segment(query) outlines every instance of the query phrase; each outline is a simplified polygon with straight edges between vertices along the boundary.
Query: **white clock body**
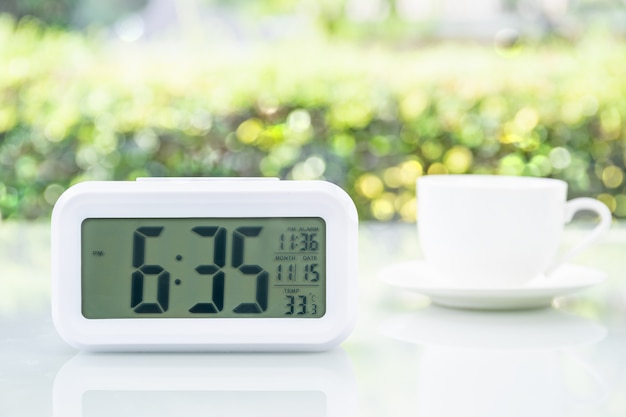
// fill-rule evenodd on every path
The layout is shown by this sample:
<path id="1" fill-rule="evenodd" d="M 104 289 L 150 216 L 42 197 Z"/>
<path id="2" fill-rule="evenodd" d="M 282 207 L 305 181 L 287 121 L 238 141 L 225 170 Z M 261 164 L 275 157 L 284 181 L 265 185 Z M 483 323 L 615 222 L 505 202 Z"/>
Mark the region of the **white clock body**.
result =
<path id="1" fill-rule="evenodd" d="M 72 187 L 62 195 L 55 206 L 52 217 L 52 311 L 54 324 L 62 338 L 75 347 L 88 350 L 131 351 L 312 351 L 327 350 L 340 343 L 349 335 L 355 323 L 357 304 L 357 248 L 358 218 L 354 204 L 345 192 L 333 184 L 322 181 L 283 181 L 267 179 L 195 179 L 177 178 L 122 182 L 110 181 L 81 183 Z M 82 224 L 91 219 L 208 219 L 219 223 L 221 218 L 233 222 L 260 219 L 268 222 L 274 219 L 320 219 L 325 226 L 324 241 L 319 244 L 323 248 L 325 289 L 323 294 L 325 311 L 321 317 L 264 317 L 247 314 L 228 317 L 170 317 L 152 314 L 123 317 L 86 318 L 84 312 L 85 285 L 91 278 L 85 274 L 81 259 L 91 256 L 108 256 L 109 263 L 130 263 L 131 254 L 111 258 L 113 251 L 100 251 L 84 246 Z M 253 236 L 247 241 L 262 245 L 261 237 Z M 155 240 L 145 239 L 147 247 Z M 271 281 L 275 272 L 271 270 L 268 274 Z M 277 237 L 273 237 L 271 244 L 276 245 Z M 284 302 L 271 300 L 267 303 Z"/>

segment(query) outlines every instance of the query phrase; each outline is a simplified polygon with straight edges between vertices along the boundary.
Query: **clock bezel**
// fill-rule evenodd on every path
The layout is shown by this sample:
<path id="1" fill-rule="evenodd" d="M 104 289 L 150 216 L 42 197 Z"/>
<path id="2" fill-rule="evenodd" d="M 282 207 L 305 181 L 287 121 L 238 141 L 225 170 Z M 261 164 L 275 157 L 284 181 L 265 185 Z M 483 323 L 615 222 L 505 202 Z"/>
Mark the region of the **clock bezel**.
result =
<path id="1" fill-rule="evenodd" d="M 80 183 L 67 190 L 60 198 L 54 208 L 52 218 L 52 313 L 54 324 L 62 338 L 75 347 L 88 350 L 147 351 L 281 351 L 327 350 L 343 341 L 353 328 L 356 315 L 356 272 L 358 219 L 354 203 L 340 187 L 324 181 L 288 181 L 248 179 L 213 179 L 209 180 L 187 179 L 152 180 L 132 182 L 98 181 Z M 81 313 L 81 224 L 87 218 L 244 218 L 248 217 L 320 217 L 326 224 L 326 314 L 319 318 L 150 318 L 126 319 L 86 319 Z"/>

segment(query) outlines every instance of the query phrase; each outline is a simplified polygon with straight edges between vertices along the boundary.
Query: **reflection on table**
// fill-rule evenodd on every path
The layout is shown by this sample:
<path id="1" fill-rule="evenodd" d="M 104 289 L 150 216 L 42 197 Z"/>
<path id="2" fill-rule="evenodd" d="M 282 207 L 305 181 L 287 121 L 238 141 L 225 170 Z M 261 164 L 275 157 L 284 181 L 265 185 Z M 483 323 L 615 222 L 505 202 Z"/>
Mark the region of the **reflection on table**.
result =
<path id="1" fill-rule="evenodd" d="M 80 354 L 71 359 L 61 368 L 54 382 L 53 397 L 53 417 L 135 416 L 139 415 L 160 416 L 204 414 L 242 416 L 356 416 L 357 395 L 355 378 L 348 355 L 341 348 L 329 352 L 310 354 L 112 354 L 105 355 Z"/>
<path id="2" fill-rule="evenodd" d="M 442 417 L 447 416 L 626 417 L 626 229 L 617 224 L 597 246 L 577 258 L 574 264 L 604 270 L 608 280 L 583 291 L 553 300 L 552 307 L 537 310 L 481 312 L 434 307 L 424 295 L 391 287 L 377 279 L 380 272 L 389 265 L 420 260 L 420 251 L 414 225 L 368 224 L 360 226 L 359 259 L 359 319 L 356 329 L 339 350 L 318 354 L 82 354 L 64 343 L 58 336 L 50 319 L 49 286 L 49 225 L 4 223 L 0 225 L 0 417 L 142 416 L 181 415 L 313 416 L 356 415 L 363 417 L 398 416 Z M 566 246 L 585 233 L 574 229 L 566 231 Z"/>
<path id="3" fill-rule="evenodd" d="M 606 329 L 597 323 L 552 309 L 506 312 L 463 311 L 431 307 L 417 313 L 396 317 L 385 324 L 383 332 L 391 338 L 424 346 L 419 360 L 420 372 L 418 376 L 416 402 L 419 415 L 438 416 L 478 416 L 493 415 L 546 417 L 564 414 L 571 415 L 585 406 L 590 412 L 607 399 L 608 393 L 606 381 L 594 367 L 578 354 L 574 348 L 595 345 L 604 339 L 607 333 Z M 576 384 L 583 384 L 585 391 L 580 390 L 570 380 L 574 375 Z"/>

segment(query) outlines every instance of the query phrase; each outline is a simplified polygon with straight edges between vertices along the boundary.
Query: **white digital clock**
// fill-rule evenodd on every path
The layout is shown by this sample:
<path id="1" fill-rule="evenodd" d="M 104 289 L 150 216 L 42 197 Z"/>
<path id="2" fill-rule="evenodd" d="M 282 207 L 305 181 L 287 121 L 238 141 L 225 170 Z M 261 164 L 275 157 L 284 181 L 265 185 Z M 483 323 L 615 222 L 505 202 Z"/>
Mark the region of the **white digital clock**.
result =
<path id="1" fill-rule="evenodd" d="M 52 316 L 57 331 L 71 345 L 87 350 L 154 351 L 271 351 L 326 350 L 344 341 L 354 325 L 357 303 L 356 272 L 358 220 L 354 203 L 340 187 L 324 181 L 281 181 L 273 179 L 210 179 L 172 178 L 117 182 L 86 182 L 73 186 L 59 198 L 52 215 Z"/>

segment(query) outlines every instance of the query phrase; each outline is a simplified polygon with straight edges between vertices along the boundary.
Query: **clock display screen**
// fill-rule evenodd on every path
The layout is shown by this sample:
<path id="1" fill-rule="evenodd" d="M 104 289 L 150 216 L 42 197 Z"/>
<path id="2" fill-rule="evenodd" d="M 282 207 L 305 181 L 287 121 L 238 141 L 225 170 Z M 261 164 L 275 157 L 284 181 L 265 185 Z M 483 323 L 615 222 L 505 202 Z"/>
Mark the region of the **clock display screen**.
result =
<path id="1" fill-rule="evenodd" d="M 81 250 L 82 314 L 89 319 L 132 318 L 320 318 L 326 313 L 326 232 L 324 219 L 318 218 L 181 218 L 147 219 L 91 218 L 83 221 Z"/>

